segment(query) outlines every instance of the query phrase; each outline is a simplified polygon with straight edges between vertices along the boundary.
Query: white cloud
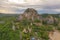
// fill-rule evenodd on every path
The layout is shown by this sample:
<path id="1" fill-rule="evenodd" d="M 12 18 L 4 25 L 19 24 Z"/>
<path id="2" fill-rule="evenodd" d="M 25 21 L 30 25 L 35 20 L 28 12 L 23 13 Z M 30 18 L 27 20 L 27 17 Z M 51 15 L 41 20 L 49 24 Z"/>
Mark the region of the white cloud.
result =
<path id="1" fill-rule="evenodd" d="M 45 0 L 45 4 L 50 5 L 56 5 L 60 4 L 60 0 Z"/>
<path id="2" fill-rule="evenodd" d="M 55 11 L 60 12 L 60 9 L 52 9 Z"/>
<path id="3" fill-rule="evenodd" d="M 19 1 L 18 0 L 9 0 L 8 2 L 7 0 L 0 0 L 0 12 L 7 12 L 7 13 L 17 13 L 21 11 L 20 9 L 26 9 L 27 8 L 43 9 L 43 10 L 47 9 L 47 12 L 48 10 L 53 10 L 54 11 L 60 12 L 60 0 L 19 0 Z M 2 11 L 1 8 L 2 8 Z M 7 3 L 9 3 L 7 4 Z M 4 7 L 4 8 L 3 8 Z M 5 10 L 5 11 L 4 11 Z M 8 11 L 7 10 L 8 10 Z M 20 11 L 19 11 L 20 10 Z M 52 11 L 51 11 L 52 12 Z"/>

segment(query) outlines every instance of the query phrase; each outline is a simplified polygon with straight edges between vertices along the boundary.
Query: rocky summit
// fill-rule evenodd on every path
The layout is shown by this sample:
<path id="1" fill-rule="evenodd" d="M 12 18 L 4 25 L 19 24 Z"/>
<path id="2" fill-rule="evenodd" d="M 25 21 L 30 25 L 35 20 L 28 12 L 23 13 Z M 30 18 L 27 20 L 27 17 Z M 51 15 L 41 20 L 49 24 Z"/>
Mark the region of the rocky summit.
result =
<path id="1" fill-rule="evenodd" d="M 41 18 L 40 17 L 40 16 L 36 10 L 32 8 L 29 8 L 25 10 L 23 14 L 20 14 L 19 18 L 17 19 L 19 20 L 23 20 L 24 18 L 32 20 L 37 19 Z"/>

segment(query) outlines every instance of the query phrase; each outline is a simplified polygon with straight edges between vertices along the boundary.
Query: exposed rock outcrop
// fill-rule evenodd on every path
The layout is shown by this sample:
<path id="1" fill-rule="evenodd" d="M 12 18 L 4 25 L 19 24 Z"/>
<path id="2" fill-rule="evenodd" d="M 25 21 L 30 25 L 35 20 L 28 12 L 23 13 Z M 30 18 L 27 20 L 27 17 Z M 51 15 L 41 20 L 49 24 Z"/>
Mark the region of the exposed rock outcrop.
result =
<path id="1" fill-rule="evenodd" d="M 21 20 L 25 18 L 28 19 L 32 20 L 36 19 L 40 19 L 40 16 L 36 10 L 32 8 L 29 8 L 25 10 L 23 14 L 20 15 L 18 20 Z"/>
<path id="2" fill-rule="evenodd" d="M 19 18 L 17 19 L 20 21 L 25 19 L 33 21 L 36 21 L 34 20 L 38 21 L 39 19 L 41 23 L 36 23 L 34 24 L 39 24 L 39 25 L 43 23 L 41 22 L 47 22 L 44 24 L 48 23 L 46 24 L 51 24 L 58 23 L 58 19 L 50 15 L 45 18 L 44 19 L 41 15 L 40 17 L 40 13 L 39 15 L 38 12 L 36 10 L 32 8 L 29 8 L 25 10 L 23 14 L 20 14 Z M 36 19 L 37 19 L 38 20 L 36 20 Z"/>
<path id="3" fill-rule="evenodd" d="M 47 24 L 51 24 L 58 23 L 58 22 L 57 18 L 54 18 L 53 16 L 49 16 L 46 18 Z"/>

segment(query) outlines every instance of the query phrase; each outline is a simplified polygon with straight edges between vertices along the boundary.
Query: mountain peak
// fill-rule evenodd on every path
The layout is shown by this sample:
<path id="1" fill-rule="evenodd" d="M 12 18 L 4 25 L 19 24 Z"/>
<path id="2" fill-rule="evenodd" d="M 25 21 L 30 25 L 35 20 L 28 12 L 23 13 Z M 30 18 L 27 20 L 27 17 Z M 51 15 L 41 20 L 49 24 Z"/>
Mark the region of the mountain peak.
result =
<path id="1" fill-rule="evenodd" d="M 35 9 L 31 8 L 29 8 L 25 10 L 24 13 L 19 16 L 19 20 L 21 20 L 25 18 L 28 19 L 34 20 L 35 19 L 39 19 L 40 17 L 38 13 Z"/>
<path id="2" fill-rule="evenodd" d="M 26 9 L 24 13 L 32 13 L 37 14 L 37 11 L 36 10 L 32 8 L 27 8 L 29 9 Z"/>

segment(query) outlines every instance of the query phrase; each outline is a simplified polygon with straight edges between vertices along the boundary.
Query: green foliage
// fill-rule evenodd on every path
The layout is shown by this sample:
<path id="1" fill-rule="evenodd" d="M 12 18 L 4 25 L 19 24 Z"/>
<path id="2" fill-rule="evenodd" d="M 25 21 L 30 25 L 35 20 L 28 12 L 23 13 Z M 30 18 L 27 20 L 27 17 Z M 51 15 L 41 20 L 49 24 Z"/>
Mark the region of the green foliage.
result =
<path id="1" fill-rule="evenodd" d="M 15 21 L 17 16 L 10 16 L 6 17 L 8 16 L 2 16 L 4 17 L 0 17 L 0 21 L 4 21 L 4 23 L 0 23 L 0 40 L 30 40 L 31 37 L 36 37 L 38 40 L 38 38 L 44 40 L 49 40 L 49 36 L 48 32 L 53 31 L 55 27 L 56 28 L 59 30 L 60 30 L 60 26 L 57 26 L 57 27 L 54 25 L 47 25 L 46 22 L 43 21 L 43 24 L 40 26 L 35 25 L 34 23 L 38 23 L 42 21 L 36 19 L 36 21 L 35 19 L 33 23 L 31 20 L 29 20 L 25 19 L 19 22 L 14 22 L 15 27 L 19 29 L 16 29 L 15 32 L 12 28 L 12 24 L 13 26 L 12 22 Z M 25 33 L 23 32 L 24 28 L 27 29 L 28 33 Z M 29 28 L 31 28 L 31 32 L 29 32 Z M 43 17 L 47 17 L 45 16 L 43 15 Z M 32 22 L 32 26 L 31 24 Z M 60 20 L 60 19 L 59 18 L 59 20 Z M 56 24 L 57 24 L 57 23 L 56 22 Z M 44 26 L 44 24 L 45 24 L 45 25 Z M 20 38 L 20 36 L 21 36 L 21 37 Z"/>
<path id="2" fill-rule="evenodd" d="M 42 22 L 40 20 L 36 19 L 35 18 L 34 22 L 38 23 Z"/>
<path id="3" fill-rule="evenodd" d="M 0 18 L 0 21 L 3 21 L 3 23 L 0 23 L 0 40 L 20 40 L 19 36 L 19 32 L 17 31 L 13 31 L 12 28 L 12 23 L 10 23 L 16 19 L 15 17 L 8 17 L 4 16 Z"/>
<path id="4" fill-rule="evenodd" d="M 56 29 L 60 31 L 60 26 L 57 26 Z"/>
<path id="5" fill-rule="evenodd" d="M 14 32 L 11 27 L 12 25 L 11 26 L 9 22 L 8 24 L 5 24 L 5 26 L 0 26 L 0 40 L 17 40 L 18 39 L 19 40 L 19 34 L 18 36 L 19 33 L 18 32 Z"/>

